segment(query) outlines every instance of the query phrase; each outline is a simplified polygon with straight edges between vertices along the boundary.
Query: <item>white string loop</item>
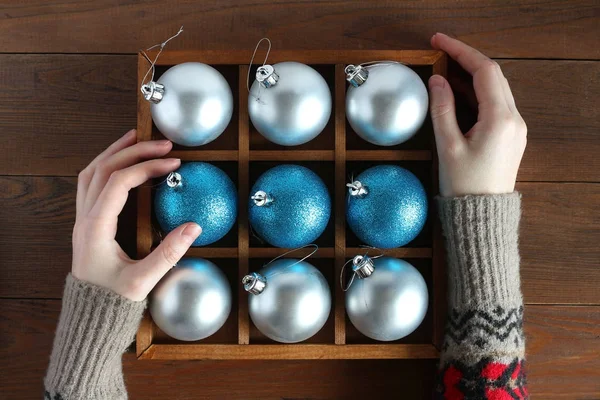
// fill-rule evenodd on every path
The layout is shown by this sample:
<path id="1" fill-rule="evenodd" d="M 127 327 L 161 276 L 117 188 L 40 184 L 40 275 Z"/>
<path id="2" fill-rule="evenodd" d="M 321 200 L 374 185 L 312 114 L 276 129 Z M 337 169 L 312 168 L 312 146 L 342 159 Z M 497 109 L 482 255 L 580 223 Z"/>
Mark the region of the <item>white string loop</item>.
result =
<path id="1" fill-rule="evenodd" d="M 264 60 L 262 65 L 264 66 L 266 63 L 271 50 L 271 42 L 269 38 L 265 37 L 262 37 L 258 42 L 255 47 L 252 57 L 249 64 L 246 83 L 247 85 L 247 89 L 248 93 L 250 92 L 249 83 L 250 77 L 250 73 L 255 56 L 258 49 L 260 45 L 263 41 L 267 41 L 268 43 L 268 49 Z"/>
<path id="2" fill-rule="evenodd" d="M 286 267 L 287 268 L 289 268 L 302 262 L 309 258 L 317 252 L 319 247 L 315 244 L 310 244 L 290 250 L 276 257 L 263 266 L 263 268 L 266 267 L 275 261 L 289 254 L 305 248 L 312 247 L 314 247 L 314 250 L 304 257 L 293 264 Z"/>
<path id="3" fill-rule="evenodd" d="M 140 89 L 144 94 L 144 86 L 153 81 L 155 73 L 155 65 L 159 57 L 167 43 L 178 36 L 183 32 L 183 24 L 177 33 L 169 38 L 163 42 L 152 46 L 148 48 L 144 51 L 145 50 L 139 50 L 144 57 L 150 64 L 150 68 L 149 69 L 144 76 Z M 160 46 L 160 49 L 153 60 L 150 60 L 146 52 L 155 48 Z M 150 80 L 146 83 L 146 79 L 151 72 L 152 74 Z"/>

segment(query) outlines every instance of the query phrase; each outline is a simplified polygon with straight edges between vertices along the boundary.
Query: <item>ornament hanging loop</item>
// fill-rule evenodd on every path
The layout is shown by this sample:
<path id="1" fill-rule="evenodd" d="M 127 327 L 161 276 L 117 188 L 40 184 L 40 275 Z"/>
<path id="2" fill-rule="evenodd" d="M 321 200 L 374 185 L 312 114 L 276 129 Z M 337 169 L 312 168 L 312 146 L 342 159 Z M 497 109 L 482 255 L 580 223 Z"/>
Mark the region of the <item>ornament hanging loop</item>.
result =
<path id="1" fill-rule="evenodd" d="M 139 51 L 150 64 L 150 67 L 142 79 L 142 84 L 140 89 L 145 99 L 154 103 L 158 103 L 162 100 L 165 90 L 164 86 L 158 83 L 154 82 L 155 68 L 156 63 L 159 57 L 167 43 L 178 36 L 183 32 L 183 26 L 181 26 L 178 32 L 163 42 L 150 47 L 145 50 Z M 158 47 L 160 47 L 153 61 L 149 58 L 146 52 Z M 146 83 L 146 79 L 150 73 L 151 75 L 150 80 Z"/>
<path id="2" fill-rule="evenodd" d="M 359 247 L 364 249 L 368 249 L 364 256 L 367 256 L 369 252 L 369 250 L 376 250 L 380 252 L 378 255 L 370 257 L 372 259 L 376 259 L 385 256 L 385 251 L 379 248 L 371 246 L 365 245 L 359 245 Z"/>
<path id="3" fill-rule="evenodd" d="M 288 268 L 293 266 L 304 261 L 314 255 L 318 250 L 318 245 L 314 244 L 310 244 L 290 250 L 276 257 L 263 266 L 265 267 L 269 265 L 275 261 L 287 255 L 305 248 L 311 247 L 315 249 L 312 251 L 304 257 L 299 260 L 295 263 L 289 266 L 288 267 Z"/>
<path id="4" fill-rule="evenodd" d="M 269 65 L 266 65 L 267 60 L 271 50 L 271 42 L 269 38 L 265 37 L 259 40 L 255 48 L 249 64 L 246 83 L 247 85 L 247 91 L 250 92 L 250 88 L 249 84 L 250 78 L 250 71 L 257 51 L 262 42 L 265 41 L 268 43 L 268 49 L 265 58 L 261 67 L 257 70 L 256 75 L 256 79 L 260 82 L 262 87 L 271 87 L 276 83 L 279 78 L 277 74 L 274 71 L 273 67 Z M 266 83 L 262 83 L 266 81 Z"/>
<path id="5" fill-rule="evenodd" d="M 342 289 L 344 292 L 348 291 L 354 281 L 355 275 L 353 272 L 351 278 L 347 286 L 344 285 L 344 272 L 346 267 L 349 263 L 353 261 L 353 259 L 350 259 L 343 265 L 340 274 L 340 285 Z"/>

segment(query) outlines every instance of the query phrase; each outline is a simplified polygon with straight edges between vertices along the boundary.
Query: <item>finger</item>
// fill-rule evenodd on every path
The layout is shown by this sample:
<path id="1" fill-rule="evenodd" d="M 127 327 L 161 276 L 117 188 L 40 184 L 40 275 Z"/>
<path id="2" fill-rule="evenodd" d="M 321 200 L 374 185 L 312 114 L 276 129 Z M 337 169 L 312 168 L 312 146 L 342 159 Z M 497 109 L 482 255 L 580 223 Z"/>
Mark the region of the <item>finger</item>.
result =
<path id="1" fill-rule="evenodd" d="M 489 114 L 491 116 L 510 111 L 503 84 L 504 79 L 501 75 L 500 67 L 494 62 L 490 60 L 489 62 L 473 74 L 473 86 L 479 105 L 479 110 L 484 120 Z"/>
<path id="2" fill-rule="evenodd" d="M 150 179 L 164 175 L 176 169 L 180 166 L 180 160 L 171 158 L 169 159 L 156 159 L 140 163 L 112 173 L 106 185 L 99 196 L 97 201 L 93 206 L 89 214 L 92 218 L 96 219 L 102 223 L 106 223 L 110 229 L 114 223 L 116 227 L 117 218 L 125 205 L 130 190 L 142 184 Z"/>
<path id="3" fill-rule="evenodd" d="M 515 114 L 519 114 L 517 109 L 516 106 L 514 97 L 508 81 L 506 77 L 504 75 L 501 69 L 499 69 L 499 72 L 500 80 L 504 93 L 508 106 L 511 112 Z"/>
<path id="4" fill-rule="evenodd" d="M 473 76 L 473 85 L 481 110 L 486 118 L 486 113 L 507 111 L 509 108 L 500 77 L 501 72 L 498 64 L 475 49 L 458 40 L 449 37 L 441 33 L 437 33 L 431 38 L 431 43 L 433 47 L 447 52 L 449 56 L 455 60 L 468 72 Z"/>
<path id="5" fill-rule="evenodd" d="M 141 276 L 150 289 L 154 287 L 158 282 L 184 255 L 202 231 L 201 227 L 195 223 L 187 223 L 170 232 L 155 250 L 143 260 L 131 267 L 137 271 L 134 271 L 137 276 Z"/>
<path id="6" fill-rule="evenodd" d="M 441 33 L 436 33 L 431 39 L 431 43 L 434 48 L 445 51 L 452 58 L 456 61 L 468 72 L 472 75 L 489 61 L 490 59 L 477 50 L 460 41 Z"/>
<path id="7" fill-rule="evenodd" d="M 459 127 L 456 119 L 455 100 L 452 90 L 446 79 L 439 75 L 434 75 L 429 79 L 430 99 L 430 111 L 438 150 L 450 147 L 454 148 L 463 144 L 465 140 Z"/>
<path id="8" fill-rule="evenodd" d="M 116 171 L 121 170 L 144 160 L 163 156 L 169 152 L 172 147 L 172 143 L 166 139 L 162 141 L 145 141 L 126 148 L 102 160 L 97 165 L 91 182 L 89 185 L 83 208 L 84 213 L 92 208 L 107 182 L 111 174 Z"/>
<path id="9" fill-rule="evenodd" d="M 132 129 L 109 146 L 105 151 L 100 154 L 83 170 L 79 174 L 76 201 L 76 212 L 79 213 L 83 208 L 89 185 L 92 179 L 96 165 L 105 158 L 121 150 L 134 144 L 136 140 L 136 129 Z"/>

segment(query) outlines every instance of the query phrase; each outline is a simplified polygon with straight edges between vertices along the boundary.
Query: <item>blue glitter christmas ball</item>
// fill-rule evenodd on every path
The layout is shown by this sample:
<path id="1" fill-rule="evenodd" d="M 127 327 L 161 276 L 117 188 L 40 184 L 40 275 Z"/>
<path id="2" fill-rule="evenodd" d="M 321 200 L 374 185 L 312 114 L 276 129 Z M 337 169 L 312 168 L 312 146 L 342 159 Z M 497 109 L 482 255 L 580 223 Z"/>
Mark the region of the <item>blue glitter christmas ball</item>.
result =
<path id="1" fill-rule="evenodd" d="M 167 181 L 157 187 L 154 204 L 155 212 L 159 224 L 163 231 L 169 232 L 186 222 L 196 222 L 202 227 L 202 233 L 195 241 L 193 246 L 204 246 L 215 242 L 225 236 L 234 225 L 237 215 L 237 193 L 235 185 L 227 175 L 220 169 L 210 164 L 202 162 L 189 162 L 181 165 L 179 169 L 170 175 Z"/>
<path id="2" fill-rule="evenodd" d="M 427 196 L 423 186 L 417 177 L 406 169 L 393 165 L 380 165 L 368 169 L 359 175 L 349 187 L 346 215 L 348 225 L 358 238 L 366 244 L 378 248 L 391 248 L 403 246 L 413 240 L 421 231 L 426 221 L 428 205 Z"/>
<path id="3" fill-rule="evenodd" d="M 312 243 L 322 234 L 328 223 L 331 212 L 331 200 L 327 188 L 321 179 L 309 169 L 298 165 L 280 165 L 269 170 L 260 176 L 250 191 L 249 208 L 249 222 L 257 235 L 273 246 L 284 248 L 296 248 Z"/>

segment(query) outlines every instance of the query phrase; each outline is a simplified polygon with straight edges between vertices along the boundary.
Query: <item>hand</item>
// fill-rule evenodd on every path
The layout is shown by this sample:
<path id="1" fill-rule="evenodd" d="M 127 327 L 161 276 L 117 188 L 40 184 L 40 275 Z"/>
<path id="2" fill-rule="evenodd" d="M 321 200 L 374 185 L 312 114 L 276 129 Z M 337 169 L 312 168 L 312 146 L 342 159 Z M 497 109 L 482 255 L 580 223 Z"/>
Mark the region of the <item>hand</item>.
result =
<path id="1" fill-rule="evenodd" d="M 498 64 L 474 49 L 459 41 L 437 32 L 431 39 L 431 43 L 434 48 L 444 51 L 473 76 L 473 84 L 478 103 L 478 121 L 464 136 L 457 123 L 453 91 L 446 79 L 438 75 L 432 76 L 429 81 L 431 115 L 434 129 L 439 161 L 440 194 L 445 197 L 461 196 L 471 194 L 495 194 L 510 193 L 514 191 L 518 168 L 526 146 L 527 127 L 517 110 L 509 85 Z"/>
<path id="2" fill-rule="evenodd" d="M 171 150 L 172 144 L 168 141 L 149 141 L 137 143 L 134 129 L 109 147 L 97 157 L 79 174 L 76 204 L 76 220 L 73 232 L 73 255 L 72 274 L 77 278 L 109 289 L 134 301 L 143 301 L 155 285 L 184 254 L 201 232 L 201 228 L 196 223 L 187 223 L 170 232 L 158 247 L 143 260 L 131 260 L 120 247 L 115 238 L 118 217 L 126 202 L 129 190 L 140 185 L 149 179 L 167 174 L 180 167 L 180 159 L 153 159 L 165 155 Z"/>

